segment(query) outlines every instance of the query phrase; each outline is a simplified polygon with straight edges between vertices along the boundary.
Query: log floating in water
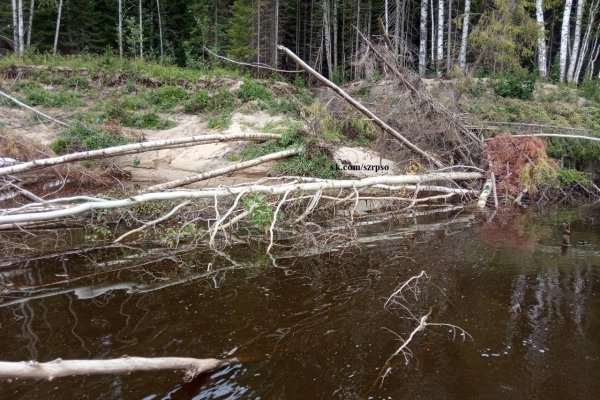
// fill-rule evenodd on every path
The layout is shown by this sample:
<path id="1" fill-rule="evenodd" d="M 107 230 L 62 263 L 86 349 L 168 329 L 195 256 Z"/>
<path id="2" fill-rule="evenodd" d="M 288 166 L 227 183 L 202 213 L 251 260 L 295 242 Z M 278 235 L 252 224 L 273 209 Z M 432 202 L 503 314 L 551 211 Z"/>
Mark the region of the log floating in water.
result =
<path id="1" fill-rule="evenodd" d="M 188 380 L 199 374 L 211 371 L 238 360 L 234 359 L 224 360 L 210 358 L 206 359 L 171 357 L 152 358 L 132 357 L 123 357 L 118 359 L 96 360 L 66 360 L 58 359 L 44 363 L 40 363 L 33 361 L 11 362 L 0 361 L 0 378 L 15 378 L 46 379 L 51 380 L 55 378 L 68 376 L 83 375 L 120 374 L 138 371 L 185 370 Z"/>

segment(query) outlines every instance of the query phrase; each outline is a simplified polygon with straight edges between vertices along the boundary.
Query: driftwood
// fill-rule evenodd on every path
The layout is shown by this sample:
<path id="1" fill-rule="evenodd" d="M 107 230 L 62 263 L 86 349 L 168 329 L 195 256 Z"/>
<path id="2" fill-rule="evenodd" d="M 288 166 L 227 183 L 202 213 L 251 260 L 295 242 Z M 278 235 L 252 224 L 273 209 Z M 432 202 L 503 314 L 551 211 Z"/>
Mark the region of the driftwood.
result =
<path id="1" fill-rule="evenodd" d="M 247 161 L 241 162 L 199 174 L 176 180 L 165 183 L 152 186 L 143 191 L 146 192 L 158 191 L 175 188 L 226 174 L 259 165 L 271 161 L 277 160 L 299 154 L 303 150 L 298 148 L 299 149 L 291 149 L 273 153 Z"/>
<path id="2" fill-rule="evenodd" d="M 68 376 L 81 375 L 124 374 L 138 371 L 186 370 L 186 379 L 190 379 L 200 374 L 214 370 L 237 360 L 234 359 L 226 360 L 170 357 L 155 358 L 123 357 L 118 359 L 96 360 L 64 360 L 58 359 L 44 363 L 39 363 L 34 361 L 24 362 L 0 362 L 0 378 L 15 378 L 46 379 L 51 380 L 55 378 Z"/>
<path id="3" fill-rule="evenodd" d="M 0 96 L 1 96 L 13 102 L 22 107 L 27 109 L 44 118 L 64 126 L 67 126 L 68 124 L 59 120 L 56 119 L 28 105 L 9 95 L 1 91 L 0 92 Z"/>
<path id="4" fill-rule="evenodd" d="M 185 199 L 214 198 L 244 195 L 252 193 L 260 193 L 270 195 L 279 195 L 289 192 L 310 192 L 329 189 L 353 189 L 368 187 L 376 185 L 418 185 L 429 182 L 448 182 L 462 180 L 474 180 L 483 178 L 484 174 L 477 172 L 446 172 L 444 173 L 432 173 L 420 175 L 407 175 L 372 177 L 358 180 L 324 180 L 317 179 L 307 182 L 283 184 L 270 186 L 257 184 L 198 190 L 183 190 L 164 192 L 152 192 L 121 199 L 97 201 L 90 201 L 56 210 L 6 215 L 0 215 L 0 225 L 19 223 L 50 220 L 77 215 L 94 210 L 120 208 L 151 201 L 159 201 Z"/>
<path id="5" fill-rule="evenodd" d="M 78 161 L 133 154 L 150 151 L 188 146 L 202 144 L 241 140 L 250 140 L 263 141 L 280 138 L 280 134 L 260 133 L 244 133 L 240 134 L 221 134 L 201 135 L 172 139 L 168 139 L 130 144 L 118 146 L 102 149 L 68 154 L 61 156 L 35 160 L 6 167 L 0 168 L 0 176 L 28 171 Z"/>
<path id="6" fill-rule="evenodd" d="M 393 128 L 378 117 L 372 112 L 356 100 L 349 95 L 341 88 L 323 76 L 307 64 L 294 53 L 283 45 L 277 45 L 278 49 L 282 51 L 321 82 L 333 90 L 350 104 L 363 114 L 384 131 L 390 134 L 400 141 L 402 144 L 414 153 L 432 163 L 436 166 L 440 168 L 444 166 L 437 158 L 427 153 L 415 145 L 398 132 Z"/>

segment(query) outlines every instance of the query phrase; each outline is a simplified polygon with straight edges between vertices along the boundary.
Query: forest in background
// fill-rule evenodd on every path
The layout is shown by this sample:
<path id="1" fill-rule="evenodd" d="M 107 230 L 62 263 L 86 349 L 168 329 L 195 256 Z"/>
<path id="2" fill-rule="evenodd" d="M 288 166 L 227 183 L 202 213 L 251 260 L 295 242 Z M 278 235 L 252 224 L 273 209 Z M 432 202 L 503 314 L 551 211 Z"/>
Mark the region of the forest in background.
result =
<path id="1" fill-rule="evenodd" d="M 96 54 L 112 52 L 123 57 L 141 58 L 196 68 L 209 65 L 216 61 L 206 49 L 239 61 L 265 64 L 275 68 L 296 69 L 278 50 L 276 44 L 282 44 L 291 49 L 310 65 L 336 82 L 347 82 L 377 73 L 367 46 L 360 38 L 358 30 L 369 35 L 386 36 L 401 64 L 419 72 L 423 76 L 453 77 L 466 71 L 481 76 L 509 72 L 524 72 L 556 82 L 580 82 L 587 79 L 600 77 L 600 0 L 419 0 L 155 0 L 13 0 L 0 3 L 0 52 L 18 54 L 30 51 L 68 55 L 85 53 Z"/>

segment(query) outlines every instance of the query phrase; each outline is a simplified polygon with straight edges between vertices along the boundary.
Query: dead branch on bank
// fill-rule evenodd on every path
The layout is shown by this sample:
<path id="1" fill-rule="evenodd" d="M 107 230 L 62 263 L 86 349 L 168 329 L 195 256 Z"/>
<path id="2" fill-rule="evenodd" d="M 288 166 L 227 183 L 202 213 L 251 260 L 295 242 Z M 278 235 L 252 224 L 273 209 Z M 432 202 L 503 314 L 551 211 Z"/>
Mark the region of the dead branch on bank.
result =
<path id="1" fill-rule="evenodd" d="M 0 168 L 0 176 L 22 172 L 78 161 L 133 154 L 150 151 L 183 147 L 200 144 L 205 144 L 230 141 L 247 140 L 265 141 L 280 138 L 280 134 L 258 133 L 243 133 L 239 134 L 221 134 L 201 135 L 172 139 L 168 139 L 124 145 L 89 151 L 68 154 L 61 156 L 35 160 L 6 167 Z"/>
<path id="2" fill-rule="evenodd" d="M 0 378 L 11 378 L 44 379 L 52 380 L 56 378 L 68 376 L 86 375 L 127 374 L 137 371 L 150 371 L 181 370 L 185 371 L 185 380 L 188 381 L 200 374 L 212 371 L 237 361 L 236 359 L 221 360 L 172 357 L 149 358 L 135 357 L 123 357 L 118 359 L 96 360 L 66 360 L 58 359 L 44 363 L 39 363 L 35 361 L 21 362 L 0 362 Z"/>
<path id="3" fill-rule="evenodd" d="M 414 153 L 440 168 L 445 165 L 435 157 L 429 154 L 418 147 L 401 134 L 348 94 L 338 86 L 323 76 L 307 64 L 293 52 L 284 46 L 278 44 L 277 48 L 285 53 L 303 68 L 321 82 L 333 90 L 345 100 L 363 114 L 384 131 L 390 134 L 400 141 L 402 144 Z"/>

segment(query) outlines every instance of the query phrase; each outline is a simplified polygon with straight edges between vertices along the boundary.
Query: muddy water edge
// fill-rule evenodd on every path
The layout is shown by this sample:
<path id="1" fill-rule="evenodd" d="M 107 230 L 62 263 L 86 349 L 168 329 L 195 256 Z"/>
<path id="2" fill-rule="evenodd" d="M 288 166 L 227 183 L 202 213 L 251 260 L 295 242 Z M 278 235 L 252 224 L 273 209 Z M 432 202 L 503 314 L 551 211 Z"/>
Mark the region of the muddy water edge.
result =
<path id="1" fill-rule="evenodd" d="M 183 384 L 181 373 L 134 373 L 129 375 L 62 378 L 51 381 L 2 381 L 0 399 L 247 399 L 464 399 L 595 398 L 600 391 L 600 218 L 598 209 L 574 210 L 558 209 L 541 213 L 530 211 L 497 215 L 492 222 L 460 212 L 371 227 L 360 232 L 361 250 L 331 251 L 317 256 L 286 252 L 269 259 L 261 246 L 234 246 L 219 253 L 200 247 L 166 253 L 160 249 L 107 246 L 2 265 L 0 304 L 0 358 L 5 361 L 102 358 L 129 356 L 239 357 L 240 363 Z M 417 325 L 402 309 L 383 310 L 386 299 L 400 283 L 424 269 L 430 277 L 411 311 L 418 317 L 432 308 L 431 322 L 457 324 L 474 338 L 464 338 L 445 326 L 432 326 L 416 334 L 408 354 L 395 357 L 384 380 L 379 379 L 387 359 Z M 571 247 L 562 252 L 562 222 L 571 223 Z"/>

